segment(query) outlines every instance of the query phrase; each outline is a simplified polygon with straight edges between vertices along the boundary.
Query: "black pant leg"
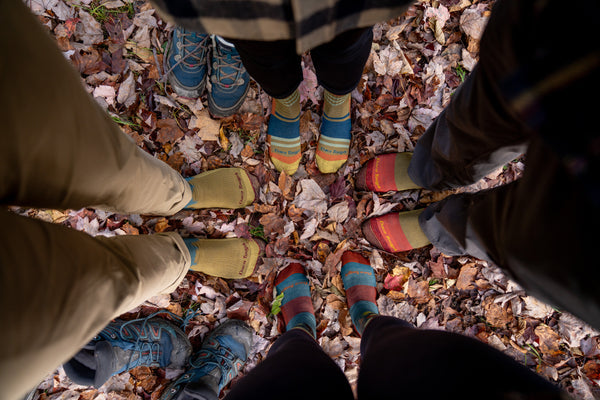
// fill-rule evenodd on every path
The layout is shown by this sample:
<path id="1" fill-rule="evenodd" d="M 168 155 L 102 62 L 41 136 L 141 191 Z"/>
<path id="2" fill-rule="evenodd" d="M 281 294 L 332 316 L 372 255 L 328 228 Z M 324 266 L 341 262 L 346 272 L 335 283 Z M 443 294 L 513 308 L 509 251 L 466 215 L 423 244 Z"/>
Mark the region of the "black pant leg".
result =
<path id="1" fill-rule="evenodd" d="M 231 392 L 226 396 L 226 400 L 270 400 L 293 399 L 303 400 L 310 399 L 321 400 L 352 400 L 353 396 L 351 388 L 344 374 L 341 370 L 310 335 L 300 329 L 292 329 L 281 336 L 271 348 L 266 358 L 232 387 Z"/>
<path id="2" fill-rule="evenodd" d="M 311 50 L 311 54 L 317 77 L 319 84 L 332 93 L 337 95 L 341 95 L 349 93 L 357 86 L 361 78 L 363 70 L 369 56 L 373 39 L 372 27 L 367 28 L 355 29 L 343 33 L 337 36 L 331 41 L 315 48 Z"/>
<path id="3" fill-rule="evenodd" d="M 518 75 L 524 67 L 522 53 L 526 51 L 533 51 L 532 44 L 522 39 L 531 36 L 520 30 L 532 29 L 526 24 L 528 9 L 535 7 L 531 3 L 512 0 L 500 1 L 496 3 L 482 38 L 479 63 L 453 95 L 449 104 L 418 141 L 408 173 L 414 182 L 430 190 L 443 190 L 471 184 L 525 152 L 532 133 L 531 129 L 514 108 L 512 86 L 517 82 L 524 85 L 528 82 L 519 82 Z"/>
<path id="4" fill-rule="evenodd" d="M 420 225 L 427 236 L 438 249 L 449 255 L 469 254 L 494 263 L 508 272 L 532 295 L 572 313 L 595 327 L 600 327 L 600 293 L 592 283 L 600 279 L 600 269 L 591 266 L 589 259 L 589 249 L 595 248 L 597 240 L 592 228 L 600 224 L 598 206 L 590 195 L 589 186 L 569 173 L 562 162 L 543 139 L 536 137 L 530 144 L 523 178 L 510 184 L 478 193 L 454 195 L 429 206 L 420 217 Z"/>
<path id="5" fill-rule="evenodd" d="M 243 64 L 250 75 L 263 89 L 266 93 L 275 98 L 284 98 L 290 95 L 296 89 L 303 79 L 303 75 L 301 67 L 301 58 L 296 52 L 295 41 L 291 40 L 267 41 L 257 41 L 233 39 L 228 38 L 227 40 L 234 44 L 241 58 Z"/>
<path id="6" fill-rule="evenodd" d="M 507 394 L 525 394 L 525 398 L 535 394 L 535 398 L 552 399 L 560 398 L 560 389 L 497 350 L 474 339 L 465 336 L 442 331 L 422 330 L 410 327 L 404 321 L 391 317 L 377 317 L 367 325 L 361 343 L 362 362 L 358 379 L 358 400 L 377 399 L 438 399 L 442 398 L 485 399 L 505 398 Z"/>

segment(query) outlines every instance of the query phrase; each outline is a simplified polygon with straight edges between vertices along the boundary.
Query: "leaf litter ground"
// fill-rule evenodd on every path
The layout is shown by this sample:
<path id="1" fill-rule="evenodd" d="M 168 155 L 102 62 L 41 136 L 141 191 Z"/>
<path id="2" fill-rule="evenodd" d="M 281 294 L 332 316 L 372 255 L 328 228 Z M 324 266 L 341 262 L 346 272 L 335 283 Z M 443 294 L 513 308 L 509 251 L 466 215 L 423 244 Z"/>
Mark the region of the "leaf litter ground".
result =
<path id="1" fill-rule="evenodd" d="M 369 258 L 377 274 L 380 313 L 402 318 L 422 328 L 446 330 L 471 336 L 498 349 L 567 390 L 575 398 L 592 399 L 599 394 L 600 370 L 599 333 L 569 314 L 536 300 L 497 268 L 473 257 L 447 257 L 431 246 L 398 255 L 375 250 L 361 236 L 360 225 L 366 218 L 388 212 L 421 208 L 454 192 L 413 191 L 378 195 L 354 190 L 354 175 L 367 160 L 383 152 L 410 151 L 478 60 L 479 40 L 494 1 L 485 0 L 421 0 L 401 17 L 375 26 L 373 49 L 358 88 L 352 94 L 353 139 L 348 163 L 336 174 L 320 175 L 314 162 L 322 95 L 308 54 L 303 57 L 304 80 L 300 88 L 303 110 L 301 121 L 303 164 L 293 178 L 276 172 L 267 157 L 265 144 L 267 115 L 270 111 L 270 98 L 253 82 L 240 114 L 220 120 L 210 119 L 204 98 L 193 100 L 178 98 L 165 83 L 162 61 L 171 26 L 161 20 L 152 7 L 144 1 L 56 0 L 27 0 L 28 5 L 55 38 L 60 49 L 81 74 L 85 88 L 139 146 L 186 176 L 219 167 L 240 166 L 256 176 L 261 184 L 259 199 L 250 207 L 239 210 L 183 211 L 169 218 L 140 215 L 122 215 L 96 210 L 49 210 L 12 208 L 18 213 L 60 224 L 94 235 L 134 235 L 177 230 L 183 237 L 258 237 L 266 241 L 265 256 L 251 279 L 230 281 L 190 272 L 174 294 L 154 297 L 122 317 L 128 319 L 143 317 L 164 309 L 181 316 L 197 313 L 185 329 L 196 349 L 207 332 L 227 318 L 245 319 L 255 331 L 255 343 L 245 372 L 261 361 L 279 335 L 276 319 L 272 317 L 273 283 L 277 271 L 295 259 L 306 264 L 318 323 L 319 342 L 355 386 L 358 372 L 360 339 L 353 331 L 339 274 L 341 253 L 354 248 Z M 157 399 L 170 381 L 183 372 L 141 367 L 112 378 L 99 390 L 72 384 L 60 368 L 39 384 L 37 399 Z M 524 159 L 520 158 L 461 191 L 476 191 L 508 183 L 522 175 Z"/>

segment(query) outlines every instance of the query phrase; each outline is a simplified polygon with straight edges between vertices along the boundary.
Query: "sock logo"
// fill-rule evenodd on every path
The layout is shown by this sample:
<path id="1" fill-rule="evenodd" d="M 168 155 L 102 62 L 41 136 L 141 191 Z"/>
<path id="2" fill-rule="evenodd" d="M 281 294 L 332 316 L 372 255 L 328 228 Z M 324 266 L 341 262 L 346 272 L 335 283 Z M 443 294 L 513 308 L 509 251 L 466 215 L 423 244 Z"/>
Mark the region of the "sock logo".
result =
<path id="1" fill-rule="evenodd" d="M 242 259 L 244 262 L 244 266 L 248 265 L 247 264 L 246 262 L 248 259 L 249 248 L 247 243 L 244 242 L 243 244 L 244 252 Z M 242 276 L 245 270 L 245 268 L 241 268 L 243 269 L 238 272 L 238 275 Z"/>
<path id="2" fill-rule="evenodd" d="M 391 252 L 396 252 L 400 250 L 396 247 L 395 242 L 386 228 L 386 224 L 383 220 L 379 220 L 378 219 L 377 224 L 381 233 L 385 239 L 388 245 Z"/>
<path id="3" fill-rule="evenodd" d="M 244 193 L 242 180 L 239 173 L 238 172 L 234 172 L 236 173 L 234 174 L 238 182 L 238 188 L 239 188 L 241 193 L 241 197 L 239 201 L 238 200 L 238 205 L 242 205 L 244 203 L 245 197 L 245 193 Z"/>

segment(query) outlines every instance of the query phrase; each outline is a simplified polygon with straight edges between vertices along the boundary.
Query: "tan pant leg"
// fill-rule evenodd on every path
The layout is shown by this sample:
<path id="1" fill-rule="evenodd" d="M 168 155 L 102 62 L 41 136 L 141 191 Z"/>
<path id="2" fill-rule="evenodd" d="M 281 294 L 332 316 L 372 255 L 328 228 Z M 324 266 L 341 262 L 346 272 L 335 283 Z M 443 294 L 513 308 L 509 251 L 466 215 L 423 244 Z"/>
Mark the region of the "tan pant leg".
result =
<path id="1" fill-rule="evenodd" d="M 191 190 L 183 178 L 166 164 L 154 158 L 136 146 L 84 90 L 80 77 L 61 53 L 51 38 L 20 0 L 2 0 L 0 4 L 0 51 L 6 56 L 0 57 L 0 85 L 3 95 L 0 101 L 1 138 L 0 155 L 0 203 L 51 208 L 79 208 L 92 205 L 126 213 L 140 213 L 170 215 L 184 207 L 191 198 Z"/>
<path id="2" fill-rule="evenodd" d="M 39 383 L 42 378 L 71 357 L 112 319 L 156 294 L 173 292 L 191 266 L 189 254 L 181 237 L 175 233 L 136 236 L 92 237 L 66 227 L 27 218 L 0 209 L 0 303 L 2 311 L 2 328 L 0 332 L 0 384 L 3 399 L 15 399 Z"/>

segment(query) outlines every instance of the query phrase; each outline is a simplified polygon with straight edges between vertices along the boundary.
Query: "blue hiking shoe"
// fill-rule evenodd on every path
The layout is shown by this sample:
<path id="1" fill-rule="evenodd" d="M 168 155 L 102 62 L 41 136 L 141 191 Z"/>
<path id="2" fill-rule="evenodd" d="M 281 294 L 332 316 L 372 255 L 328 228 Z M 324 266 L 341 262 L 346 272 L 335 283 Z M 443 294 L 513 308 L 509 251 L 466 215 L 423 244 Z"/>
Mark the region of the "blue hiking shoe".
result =
<path id="1" fill-rule="evenodd" d="M 213 37 L 213 46 L 210 79 L 210 90 L 208 96 L 208 100 L 209 110 L 214 117 L 226 117 L 232 115 L 240 108 L 244 101 L 249 87 L 250 77 L 243 65 L 240 56 L 234 46 L 225 43 L 218 37 Z"/>
<path id="2" fill-rule="evenodd" d="M 165 58 L 165 69 L 167 72 L 167 78 L 173 89 L 179 96 L 190 98 L 198 98 L 204 90 L 206 84 L 207 70 L 207 56 L 210 43 L 209 35 L 197 33 L 180 28 L 177 28 L 173 31 L 171 39 L 167 47 Z"/>
<path id="3" fill-rule="evenodd" d="M 223 388 L 237 375 L 247 360 L 253 340 L 252 330 L 245 322 L 238 320 L 229 320 L 219 326 L 207 336 L 200 349 L 190 364 L 190 368 L 182 375 L 168 386 L 163 393 L 159 400 L 206 399 L 216 399 Z"/>
<path id="4" fill-rule="evenodd" d="M 125 322 L 120 320 L 113 321 L 106 327 L 68 362 L 63 365 L 66 374 L 75 383 L 88 386 L 99 387 L 112 376 L 139 366 L 180 368 L 184 366 L 191 354 L 192 348 L 186 335 L 181 329 L 161 318 L 144 318 Z"/>

